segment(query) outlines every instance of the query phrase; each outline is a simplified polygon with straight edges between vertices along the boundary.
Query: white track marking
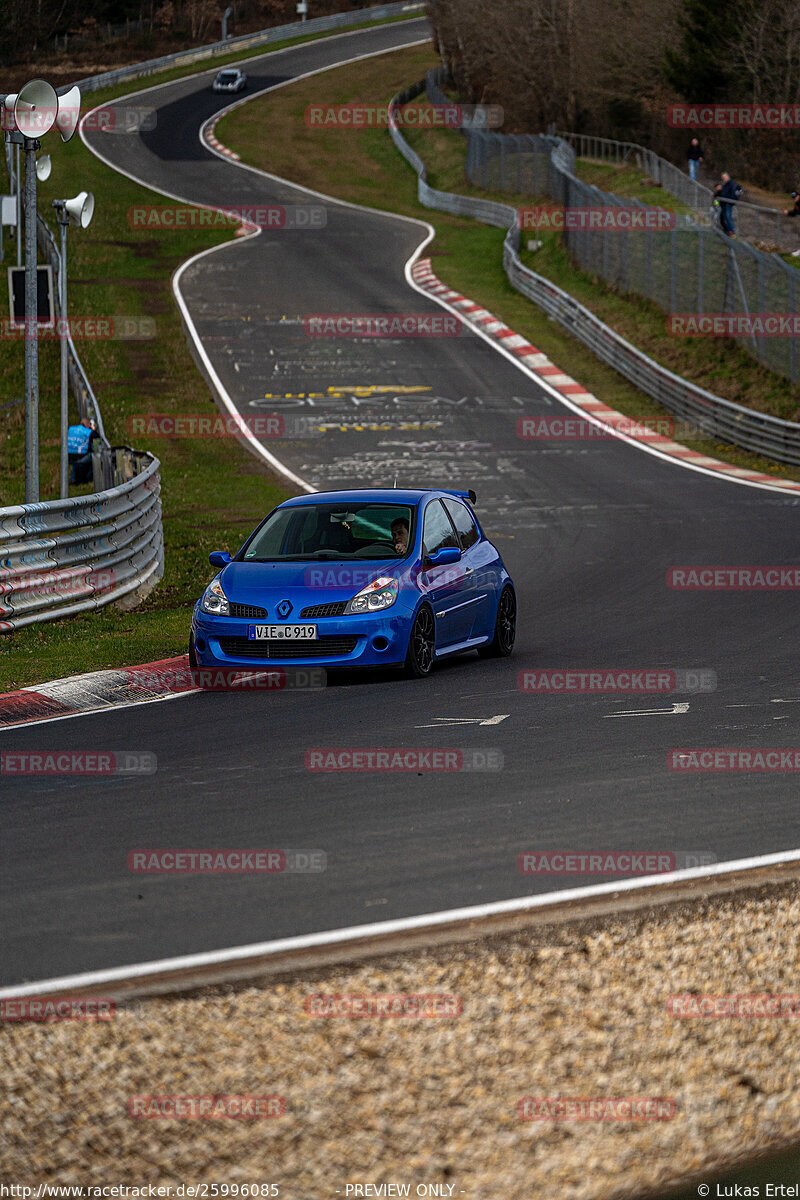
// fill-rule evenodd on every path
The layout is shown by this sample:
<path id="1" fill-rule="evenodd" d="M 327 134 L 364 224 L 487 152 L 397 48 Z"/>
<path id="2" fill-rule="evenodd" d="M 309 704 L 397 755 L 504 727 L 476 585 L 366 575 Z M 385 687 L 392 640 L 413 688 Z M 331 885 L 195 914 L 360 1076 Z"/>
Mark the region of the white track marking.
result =
<path id="1" fill-rule="evenodd" d="M 689 709 L 689 702 L 673 703 L 670 709 L 636 710 L 626 710 L 604 715 L 604 719 L 619 717 L 633 717 L 657 715 L 676 715 L 685 714 Z"/>
<path id="2" fill-rule="evenodd" d="M 10 986 L 0 989 L 0 999 L 49 994 L 77 989 L 94 988 L 117 982 L 141 980 L 167 972 L 184 971 L 278 955 L 290 951 L 344 944 L 361 939 L 406 932 L 501 915 L 543 909 L 559 904 L 621 893 L 629 893 L 670 883 L 686 881 L 800 861 L 799 849 L 656 875 L 606 883 L 495 902 L 386 921 L 195 954 Z"/>
<path id="3" fill-rule="evenodd" d="M 207 249 L 191 257 L 178 268 L 172 279 L 172 290 L 184 323 L 206 371 L 225 408 L 232 417 L 241 415 L 215 369 L 200 337 L 180 289 L 180 280 L 186 270 L 205 256 L 241 243 L 241 237 Z M 84 116 L 78 129 L 84 146 L 108 167 L 151 191 L 181 203 L 218 212 L 227 212 L 225 206 L 208 205 L 159 188 L 115 164 L 88 142 L 84 130 L 84 122 L 95 111 L 107 104 L 90 109 Z M 241 430 L 241 436 L 253 453 L 268 463 L 275 471 L 307 493 L 314 493 L 318 489 L 293 471 L 261 444 L 246 424 Z M 339 66 L 427 43 L 431 39 L 423 38 L 391 48 L 352 57 L 333 65 Z M 168 84 L 159 84 L 127 93 L 114 103 L 200 77 L 216 72 L 205 70 Z M 287 84 L 307 78 L 333 68 L 326 67 L 299 75 L 282 83 L 252 94 L 246 99 L 254 99 Z M 231 108 L 239 106 L 234 104 L 221 110 L 201 126 L 200 139 L 205 149 L 227 162 L 231 160 L 213 150 L 202 138 L 202 131 L 210 120 L 217 120 Z M 256 228 L 244 236 L 244 240 L 261 235 L 261 228 Z M 296 49 L 290 46 L 282 51 L 275 51 L 256 58 L 269 57 Z M 335 37 L 353 36 L 350 32 Z M 383 214 L 391 219 L 392 214 Z M 325 41 L 336 40 L 328 37 Z"/>
<path id="4" fill-rule="evenodd" d="M 546 378 L 538 374 L 478 325 L 471 322 L 469 316 L 444 299 L 416 283 L 412 274 L 413 267 L 426 247 L 436 235 L 436 229 L 426 220 L 391 213 L 340 199 L 245 163 L 231 160 L 208 144 L 203 137 L 204 129 L 236 107 L 307 76 L 301 75 L 234 103 L 208 119 L 200 129 L 200 139 L 205 149 L 233 167 L 249 171 L 276 182 L 281 183 L 328 202 L 382 216 L 423 225 L 427 230 L 427 236 L 406 262 L 403 272 L 408 286 L 460 318 L 475 334 L 483 339 L 544 391 L 573 412 L 620 440 L 667 463 L 713 478 L 786 495 L 786 491 L 778 486 L 721 474 L 717 471 L 676 458 L 617 430 L 578 405 L 549 385 Z M 309 73 L 318 74 L 347 64 L 339 63 Z M 393 51 L 381 51 L 377 54 L 389 53 Z M 371 54 L 362 57 L 375 57 Z M 408 48 L 401 46 L 394 49 Z"/>
<path id="5" fill-rule="evenodd" d="M 418 725 L 414 728 L 442 728 L 447 726 L 468 725 L 473 725 L 485 726 L 498 725 L 510 716 L 510 714 L 499 714 L 499 715 L 487 718 L 445 717 L 433 717 L 433 724 Z"/>
<path id="6" fill-rule="evenodd" d="M 427 221 L 356 204 L 304 186 L 250 165 L 228 159 L 203 140 L 203 131 L 208 124 L 219 119 L 232 109 L 294 82 L 364 59 L 379 56 L 426 43 L 429 37 L 397 46 L 348 59 L 305 73 L 244 98 L 217 112 L 201 126 L 199 137 L 205 149 L 232 167 L 249 171 L 332 203 L 393 219 L 422 225 L 427 231 L 427 235 L 406 262 L 404 270 L 405 279 L 409 287 L 462 319 L 466 316 L 444 299 L 433 294 L 416 283 L 410 272 L 425 248 L 437 234 L 434 227 Z M 548 385 L 545 378 L 538 375 L 523 362 L 478 326 L 470 325 L 474 333 L 483 339 L 544 391 L 570 410 L 630 445 L 669 464 L 702 474 L 716 480 L 787 495 L 780 487 L 764 482 L 741 479 L 675 458 L 647 444 L 630 437 L 607 425 Z M 82 121 L 78 131 L 87 149 L 112 169 L 154 192 L 199 207 L 210 207 L 161 190 L 110 162 L 86 141 Z M 281 472 L 290 478 L 294 475 L 256 442 L 257 452 L 269 457 Z M 169 86 L 162 83 L 125 94 L 121 99 L 127 99 Z M 200 343 L 192 322 L 192 335 L 204 361 L 208 358 Z M 214 73 L 212 69 L 183 77 L 182 82 Z M 296 48 L 290 47 L 283 50 L 256 56 L 256 60 L 287 52 Z M 180 273 L 192 262 L 197 260 L 202 254 L 183 264 Z M 216 250 L 236 243 L 228 242 L 211 249 Z M 327 40 L 353 35 L 349 33 L 337 35 Z M 315 491 L 311 486 L 303 483 L 304 490 Z M 223 388 L 223 394 L 232 405 L 230 398 Z M 259 231 L 247 236 L 258 236 Z"/>

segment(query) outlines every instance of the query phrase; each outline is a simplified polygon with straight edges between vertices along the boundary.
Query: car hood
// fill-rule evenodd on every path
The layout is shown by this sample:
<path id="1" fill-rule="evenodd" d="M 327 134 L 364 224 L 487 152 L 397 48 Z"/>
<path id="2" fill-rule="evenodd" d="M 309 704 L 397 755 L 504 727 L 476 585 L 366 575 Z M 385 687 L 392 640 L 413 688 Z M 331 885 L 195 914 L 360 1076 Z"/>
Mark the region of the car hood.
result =
<path id="1" fill-rule="evenodd" d="M 409 562 L 386 562 L 371 560 L 322 560 L 314 561 L 279 563 L 232 562 L 224 567 L 219 577 L 225 594 L 230 601 L 257 604 L 260 596 L 267 605 L 271 599 L 275 604 L 286 598 L 294 603 L 323 604 L 351 598 L 371 581 L 382 575 L 409 579 Z"/>

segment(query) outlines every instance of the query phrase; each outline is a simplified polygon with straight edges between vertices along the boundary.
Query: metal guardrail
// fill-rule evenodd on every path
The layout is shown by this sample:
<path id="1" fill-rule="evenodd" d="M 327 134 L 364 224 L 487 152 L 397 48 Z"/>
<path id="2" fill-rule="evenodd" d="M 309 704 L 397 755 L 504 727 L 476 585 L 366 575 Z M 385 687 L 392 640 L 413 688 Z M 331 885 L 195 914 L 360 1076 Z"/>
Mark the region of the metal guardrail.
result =
<path id="1" fill-rule="evenodd" d="M 144 77 L 165 69 L 192 64 L 200 61 L 295 37 L 355 26 L 370 21 L 376 21 L 423 12 L 425 8 L 424 0 L 408 0 L 338 13 L 302 21 L 298 21 L 163 56 L 80 80 L 78 84 L 82 93 L 96 91 L 123 81 Z M 69 90 L 66 86 L 58 89 L 60 93 Z"/>
<path id="2" fill-rule="evenodd" d="M 134 608 L 164 575 L 164 553 L 160 498 L 159 461 L 152 455 L 126 447 L 109 447 L 105 434 L 100 407 L 72 339 L 68 333 L 68 363 L 70 382 L 80 415 L 93 416 L 100 437 L 101 451 L 92 455 L 95 492 L 91 495 L 0 509 L 0 635 L 29 625 L 94 610 L 113 602 L 124 608 Z M 424 3 L 389 4 L 286 25 L 137 64 L 80 81 L 84 93 L 161 70 L 303 34 L 311 34 L 422 10 Z M 49 225 L 37 213 L 37 239 L 43 255 L 53 268 L 56 285 L 61 267 L 61 256 Z M 59 317 L 60 289 L 57 285 L 54 290 Z"/>
<path id="3" fill-rule="evenodd" d="M 521 234 L 517 210 L 508 204 L 438 191 L 427 183 L 425 163 L 402 137 L 393 110 L 412 100 L 426 90 L 425 80 L 398 93 L 389 104 L 389 131 L 396 147 L 418 174 L 418 200 L 427 207 L 470 217 L 507 229 L 503 253 L 504 268 L 512 286 L 535 303 L 600 358 L 668 410 L 705 433 L 779 461 L 800 465 L 800 424 L 750 410 L 711 393 L 679 377 L 647 356 L 556 285 L 524 266 L 519 257 Z M 564 159 L 564 150 L 557 145 L 550 150 L 551 157 Z"/>
<path id="4" fill-rule="evenodd" d="M 94 610 L 116 601 L 123 608 L 134 608 L 163 576 L 164 560 L 160 497 L 159 461 L 150 454 L 139 454 L 126 447 L 110 451 L 110 458 L 121 457 L 121 469 L 138 472 L 126 482 L 97 494 L 0 509 L 0 633 L 9 633 L 28 625 Z"/>

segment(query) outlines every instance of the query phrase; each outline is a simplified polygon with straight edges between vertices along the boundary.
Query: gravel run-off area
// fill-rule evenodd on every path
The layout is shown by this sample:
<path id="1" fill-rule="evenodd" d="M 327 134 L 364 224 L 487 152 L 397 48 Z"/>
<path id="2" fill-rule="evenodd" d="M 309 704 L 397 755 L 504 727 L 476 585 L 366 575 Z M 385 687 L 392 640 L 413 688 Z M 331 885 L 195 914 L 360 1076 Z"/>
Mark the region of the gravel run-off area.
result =
<path id="1" fill-rule="evenodd" d="M 800 994 L 797 929 L 800 916 L 800 884 L 791 884 L 564 924 L 537 925 L 507 934 L 265 979 L 257 986 L 218 986 L 193 995 L 130 1001 L 110 1021 L 0 1022 L 0 1182 L 22 1184 L 275 1184 L 287 1200 L 321 1200 L 338 1195 L 441 1195 L 482 1200 L 643 1196 L 667 1184 L 800 1138 L 800 1018 L 793 1016 L 678 1018 L 670 1013 L 671 995 Z M 662 1120 L 521 1120 L 519 1102 L 524 1098 L 663 1098 Z M 270 1117 L 176 1119 L 131 1117 L 131 1099 L 147 1096 L 278 1096 Z M 446 995 L 435 1016 L 323 1017 L 311 1014 L 332 1005 L 311 997 L 410 994 Z M 355 1185 L 376 1185 L 377 1190 L 354 1192 Z"/>

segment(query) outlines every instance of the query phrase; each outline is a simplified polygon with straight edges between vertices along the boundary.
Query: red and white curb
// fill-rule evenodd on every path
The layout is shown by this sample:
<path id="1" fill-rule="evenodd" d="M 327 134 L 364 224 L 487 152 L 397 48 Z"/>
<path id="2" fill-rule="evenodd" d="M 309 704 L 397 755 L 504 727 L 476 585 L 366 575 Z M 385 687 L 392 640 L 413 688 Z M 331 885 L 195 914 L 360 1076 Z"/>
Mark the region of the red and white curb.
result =
<path id="1" fill-rule="evenodd" d="M 158 682 L 162 677 L 188 676 L 188 655 L 117 669 L 100 671 L 56 680 L 0 695 L 0 729 L 22 724 L 171 697 Z M 188 687 L 174 693 L 182 695 L 199 689 Z"/>
<path id="2" fill-rule="evenodd" d="M 204 137 L 206 142 L 217 152 L 234 161 L 241 161 L 239 154 L 227 147 L 217 139 L 214 132 L 217 121 L 216 119 L 211 122 L 206 131 Z"/>
<path id="3" fill-rule="evenodd" d="M 503 321 L 478 304 L 443 284 L 431 269 L 431 259 L 423 258 L 410 269 L 413 280 L 421 289 L 442 300 L 463 315 L 467 323 L 499 342 L 545 383 L 593 418 L 629 439 L 643 442 L 669 457 L 673 457 L 685 463 L 754 483 L 763 483 L 792 492 L 800 492 L 800 482 L 731 465 L 702 454 L 667 437 L 648 432 L 637 435 L 636 428 L 645 426 L 643 421 L 636 421 L 605 404 L 563 371 L 523 337 L 505 325 Z"/>

